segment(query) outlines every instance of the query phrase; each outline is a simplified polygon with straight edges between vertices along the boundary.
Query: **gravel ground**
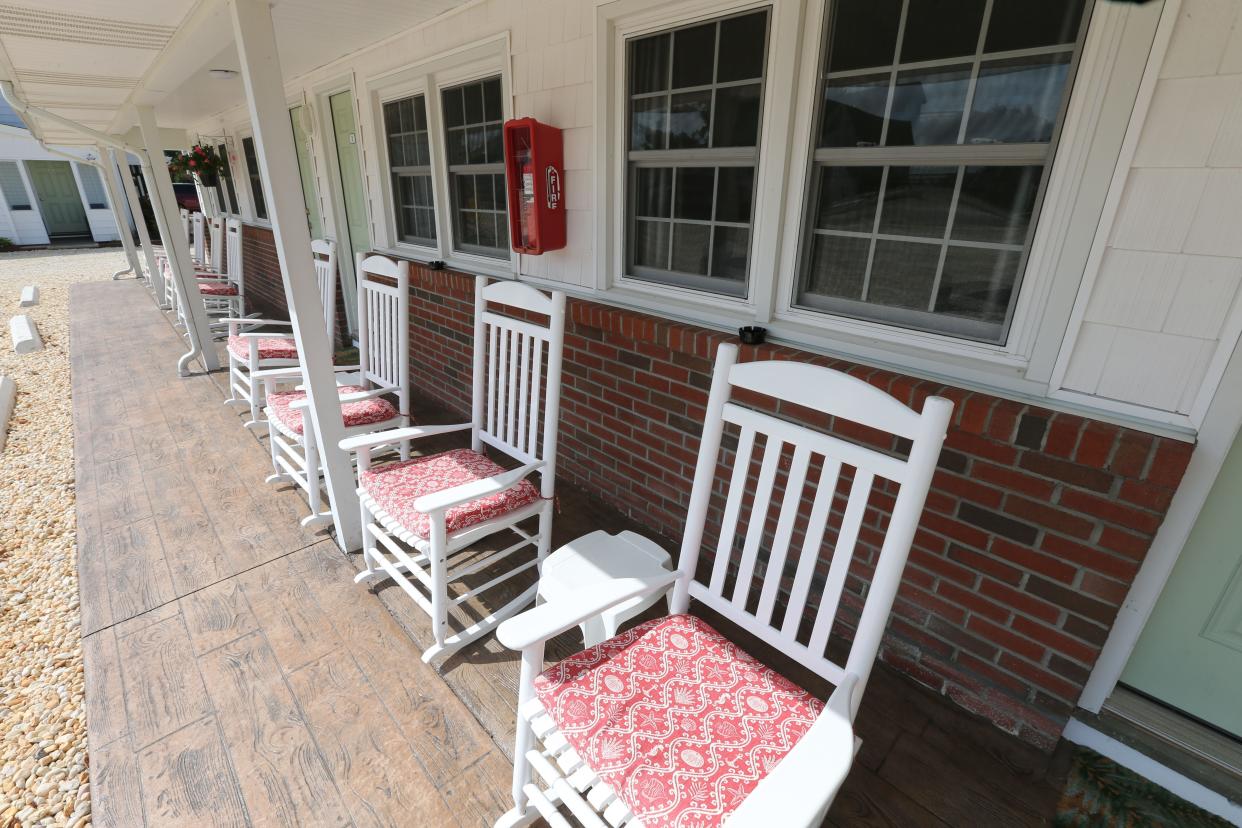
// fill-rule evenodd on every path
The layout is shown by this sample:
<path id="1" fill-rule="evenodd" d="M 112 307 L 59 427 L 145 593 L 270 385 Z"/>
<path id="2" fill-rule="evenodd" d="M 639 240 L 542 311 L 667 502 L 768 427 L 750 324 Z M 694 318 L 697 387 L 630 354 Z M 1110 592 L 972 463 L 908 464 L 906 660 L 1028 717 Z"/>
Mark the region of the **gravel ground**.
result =
<path id="1" fill-rule="evenodd" d="M 73 442 L 70 382 L 68 296 L 71 283 L 106 280 L 125 263 L 120 249 L 48 251 L 0 255 L 0 372 L 16 381 L 18 396 L 5 450 L 0 455 L 0 697 L 0 826 L 84 826 L 90 824 L 87 744 L 76 566 Z M 34 354 L 16 355 L 12 350 L 7 321 L 18 312 L 19 290 L 28 283 L 40 286 L 40 305 L 19 311 L 33 315 L 46 348 Z"/>

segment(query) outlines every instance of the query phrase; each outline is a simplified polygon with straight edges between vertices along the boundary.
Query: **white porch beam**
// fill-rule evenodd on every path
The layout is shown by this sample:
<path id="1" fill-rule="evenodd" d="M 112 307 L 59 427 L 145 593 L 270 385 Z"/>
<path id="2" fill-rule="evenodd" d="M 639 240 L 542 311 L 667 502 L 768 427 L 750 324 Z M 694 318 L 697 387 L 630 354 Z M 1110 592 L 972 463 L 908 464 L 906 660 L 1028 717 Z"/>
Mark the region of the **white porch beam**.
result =
<path id="1" fill-rule="evenodd" d="M 210 325 L 202 295 L 197 287 L 187 239 L 183 236 L 170 175 L 165 162 L 153 108 L 146 106 L 135 107 L 149 163 L 143 170 L 153 202 L 159 227 L 166 255 L 173 273 L 174 285 L 185 313 L 191 350 L 179 360 L 178 371 L 183 376 L 188 372 L 187 364 L 197 354 L 207 371 L 216 370 L 221 366 L 213 343 Z"/>
<path id="2" fill-rule="evenodd" d="M 142 278 L 142 267 L 135 248 L 128 218 L 122 200 L 122 196 L 116 181 L 115 166 L 111 161 L 110 151 L 108 147 L 101 144 L 96 147 L 99 157 L 98 170 L 103 180 L 119 236 L 130 267 L 128 272 L 132 272 L 136 278 Z M 120 271 L 112 275 L 114 279 L 119 279 L 126 271 Z"/>
<path id="3" fill-rule="evenodd" d="M 122 189 L 124 193 L 138 233 L 139 241 L 142 247 L 147 268 L 147 277 L 157 297 L 162 297 L 164 291 L 163 276 L 156 267 L 154 250 L 139 197 L 128 162 L 127 153 L 114 149 L 109 150 L 110 167 L 119 175 Z"/>
<path id="4" fill-rule="evenodd" d="M 308 411 L 319 439 L 329 498 L 339 545 L 346 551 L 359 548 L 362 542 L 359 507 L 352 465 L 348 454 L 338 446 L 345 435 L 332 359 L 332 349 L 323 322 L 323 310 L 314 268 L 295 146 L 268 0 L 231 0 L 230 12 L 255 140 L 256 153 L 262 179 L 267 183 L 267 203 L 295 340 L 302 359 L 304 382 L 309 398 Z"/>

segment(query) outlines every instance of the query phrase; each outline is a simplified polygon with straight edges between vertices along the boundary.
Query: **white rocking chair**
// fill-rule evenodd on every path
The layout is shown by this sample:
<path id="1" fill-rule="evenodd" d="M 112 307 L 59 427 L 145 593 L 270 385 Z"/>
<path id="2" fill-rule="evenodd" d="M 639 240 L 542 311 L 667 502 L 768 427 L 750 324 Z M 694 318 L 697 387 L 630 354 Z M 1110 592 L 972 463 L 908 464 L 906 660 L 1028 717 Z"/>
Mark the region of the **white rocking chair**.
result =
<path id="1" fill-rule="evenodd" d="M 357 256 L 358 293 L 359 364 L 334 367 L 338 374 L 357 374 L 359 385 L 337 383 L 346 436 L 365 436 L 378 430 L 407 427 L 410 422 L 410 404 L 408 339 L 409 299 L 409 263 L 378 256 Z M 323 506 L 321 452 L 311 417 L 304 417 L 308 403 L 304 390 L 275 391 L 265 388 L 260 393 L 267 399 L 264 413 L 269 429 L 269 445 L 274 472 L 266 482 L 292 482 L 306 491 L 311 514 L 302 520 L 302 525 L 312 527 L 332 523 L 332 512 Z M 251 370 L 251 381 L 258 379 L 263 383 L 288 382 L 290 377 L 301 378 L 301 368 Z M 394 394 L 398 401 L 396 406 L 382 398 Z M 408 458 L 408 446 L 402 448 L 402 459 Z M 335 311 L 334 301 L 328 307 Z"/>
<path id="2" fill-rule="evenodd" d="M 191 218 L 192 236 L 192 246 L 191 253 L 194 264 L 198 267 L 206 266 L 205 215 L 201 212 L 194 212 Z"/>
<path id="3" fill-rule="evenodd" d="M 242 267 L 242 225 L 239 219 L 229 219 L 222 235 L 224 244 L 212 240 L 213 257 L 210 269 L 195 267 L 195 282 L 202 296 L 207 314 L 212 320 L 212 327 L 223 334 L 227 326 L 224 318 L 245 316 L 244 287 L 244 273 Z M 186 324 L 185 309 L 181 304 L 173 283 L 171 266 L 166 256 L 161 259 L 165 285 L 165 304 L 176 310 L 176 324 L 183 329 Z M 224 272 L 218 270 L 217 246 L 224 251 L 226 264 Z"/>
<path id="4" fill-rule="evenodd" d="M 513 788 L 515 806 L 496 825 L 525 825 L 542 815 L 553 827 L 569 825 L 558 804 L 584 826 L 716 826 L 727 820 L 728 828 L 818 826 L 847 775 L 857 748 L 852 725 L 881 641 L 953 408 L 945 398 L 928 398 L 920 414 L 862 380 L 822 367 L 782 360 L 735 364 L 737 347 L 723 344 L 718 351 L 677 572 L 631 566 L 611 558 L 593 585 L 541 605 L 501 625 L 498 638 L 522 653 Z M 848 657 L 839 665 L 825 654 L 872 488 L 878 477 L 900 485 Z M 648 621 L 543 670 L 544 642 L 618 604 L 665 591 L 671 585 L 670 617 Z M 729 401 L 733 389 L 799 406 L 875 428 L 912 442 L 906 459 L 838 438 L 756 408 Z M 687 611 L 692 598 L 836 685 L 826 704 L 752 657 Z M 706 584 L 694 579 L 713 496 L 723 502 L 714 558 Z M 842 515 L 825 535 L 839 489 L 849 489 Z M 726 423 L 737 431 L 736 450 L 720 452 Z M 571 544 L 552 553 L 544 569 L 577 552 Z M 778 466 L 785 468 L 783 494 L 775 490 Z M 760 442 L 763 455 L 756 478 L 751 469 Z"/>
<path id="5" fill-rule="evenodd" d="M 228 317 L 218 321 L 228 325 L 227 349 L 229 364 L 229 384 L 231 396 L 224 401 L 224 405 L 247 405 L 250 411 L 250 419 L 243 425 L 248 428 L 265 426 L 266 422 L 260 415 L 261 408 L 266 404 L 265 393 L 268 383 L 264 381 L 262 371 L 275 368 L 291 368 L 300 365 L 300 360 L 294 339 L 282 332 L 242 330 L 253 326 L 291 328 L 292 323 L 285 320 Z M 312 257 L 324 313 L 324 320 L 330 344 L 335 341 L 337 269 L 335 241 L 316 239 L 311 242 Z"/>
<path id="6" fill-rule="evenodd" d="M 434 643 L 422 656 L 424 663 L 480 638 L 535 599 L 535 585 L 483 618 L 450 635 L 448 616 L 450 606 L 461 604 L 540 564 L 550 550 L 565 307 L 565 294 L 556 292 L 549 296 L 529 286 L 509 281 L 490 283 L 481 276 L 476 281 L 472 422 L 463 424 L 413 427 L 342 440 L 341 448 L 357 452 L 365 569 L 356 578 L 357 583 L 380 577 L 391 577 L 431 619 Z M 468 430 L 472 446 L 371 468 L 371 451 L 380 445 L 398 443 L 407 448 L 414 439 Z M 475 559 L 459 554 L 479 540 L 506 530 L 518 536 L 517 543 Z M 504 571 L 450 599 L 448 584 L 485 571 L 489 575 L 504 561 Z M 546 326 L 502 314 L 488 305 L 504 306 L 549 318 Z M 487 445 L 522 465 L 508 471 L 482 453 Z M 537 553 L 524 560 L 510 556 L 531 545 Z M 537 516 L 539 526 L 533 534 L 518 525 Z M 541 481 L 538 489 L 526 478 L 537 472 Z"/>

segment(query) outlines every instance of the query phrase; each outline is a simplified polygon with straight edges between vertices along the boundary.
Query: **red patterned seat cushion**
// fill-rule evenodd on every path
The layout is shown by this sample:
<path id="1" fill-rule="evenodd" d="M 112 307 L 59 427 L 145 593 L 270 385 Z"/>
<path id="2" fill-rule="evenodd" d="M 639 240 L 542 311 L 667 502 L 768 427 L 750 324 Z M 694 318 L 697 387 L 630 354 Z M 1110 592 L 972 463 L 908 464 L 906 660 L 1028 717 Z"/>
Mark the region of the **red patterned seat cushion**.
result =
<path id="1" fill-rule="evenodd" d="M 399 417 L 399 411 L 389 402 L 378 396 L 367 399 L 343 403 L 341 407 L 345 427 L 351 427 L 379 423 Z M 269 393 L 266 398 L 271 417 L 277 420 L 290 431 L 297 434 L 303 434 L 303 408 L 293 409 L 292 404 L 306 399 L 306 391 L 285 391 Z M 342 395 L 368 390 L 358 386 L 347 385 L 339 387 L 338 392 Z"/>
<path id="2" fill-rule="evenodd" d="M 249 348 L 257 347 L 259 360 L 274 359 L 282 359 L 295 360 L 299 358 L 295 342 L 292 338 L 246 338 L 238 336 L 229 336 L 227 346 L 228 351 L 239 360 L 247 361 L 249 357 Z"/>
<path id="3" fill-rule="evenodd" d="M 820 700 L 750 656 L 700 619 L 686 614 L 649 621 L 554 665 L 535 680 L 536 694 L 564 737 L 590 767 L 610 785 L 647 828 L 703 828 L 720 825 L 806 733 L 824 707 Z"/>
<path id="4" fill-rule="evenodd" d="M 374 500 L 376 504 L 408 531 L 422 538 L 428 538 L 430 533 L 430 518 L 414 509 L 414 501 L 424 495 L 436 493 L 467 483 L 501 474 L 506 470 L 484 455 L 468 449 L 457 449 L 371 469 L 360 474 L 360 487 Z M 518 485 L 499 493 L 451 508 L 446 511 L 446 531 L 451 533 L 502 515 L 532 503 L 540 497 L 539 492 L 530 481 L 524 480 Z"/>
<path id="5" fill-rule="evenodd" d="M 236 286 L 232 284 L 218 283 L 199 283 L 199 289 L 201 294 L 215 296 L 234 296 L 238 295 L 238 290 Z"/>

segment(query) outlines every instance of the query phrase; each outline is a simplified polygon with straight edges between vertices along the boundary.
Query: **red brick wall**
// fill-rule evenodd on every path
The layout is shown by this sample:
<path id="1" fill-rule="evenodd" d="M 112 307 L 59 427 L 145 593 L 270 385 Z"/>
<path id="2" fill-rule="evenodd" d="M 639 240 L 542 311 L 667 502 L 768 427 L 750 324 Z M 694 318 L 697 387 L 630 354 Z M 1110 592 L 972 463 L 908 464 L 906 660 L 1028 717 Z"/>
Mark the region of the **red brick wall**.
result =
<path id="1" fill-rule="evenodd" d="M 881 653 L 886 661 L 1006 730 L 1047 748 L 1054 743 L 1070 713 L 1190 458 L 1191 444 L 779 346 L 742 346 L 740 359 L 797 359 L 848 371 L 916 407 L 932 393 L 953 399 L 956 412 Z M 681 533 L 716 346 L 737 337 L 586 301 L 570 300 L 560 438 L 560 476 L 587 489 L 671 539 Z M 411 284 L 412 380 L 416 388 L 463 412 L 470 410 L 473 278 L 414 266 Z M 885 498 L 874 498 L 843 602 L 845 624 L 858 609 L 885 520 Z M 833 429 L 844 436 L 874 443 L 874 434 L 840 421 Z M 881 447 L 902 450 L 887 440 Z"/>
<path id="2" fill-rule="evenodd" d="M 242 268 L 245 276 L 244 285 L 248 312 L 258 312 L 265 318 L 288 319 L 288 311 L 272 229 L 243 224 L 242 249 Z M 344 345 L 347 327 L 343 295 L 338 282 L 337 295 L 337 345 Z"/>

